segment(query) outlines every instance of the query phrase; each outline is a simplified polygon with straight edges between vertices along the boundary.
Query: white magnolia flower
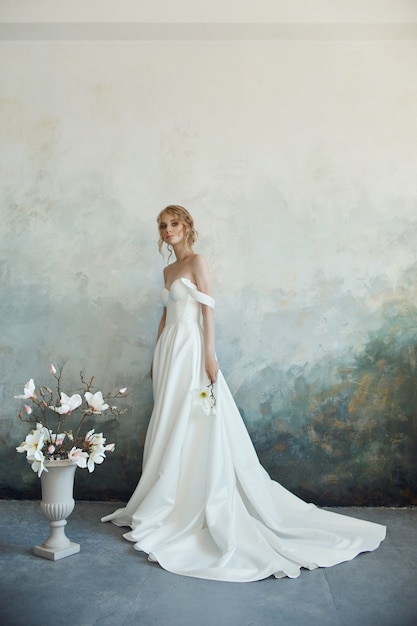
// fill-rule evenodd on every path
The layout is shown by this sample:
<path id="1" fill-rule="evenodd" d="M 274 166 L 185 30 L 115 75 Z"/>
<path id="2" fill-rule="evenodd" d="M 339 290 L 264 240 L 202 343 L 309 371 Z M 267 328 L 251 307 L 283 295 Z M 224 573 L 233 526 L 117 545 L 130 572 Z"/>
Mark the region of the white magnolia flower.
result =
<path id="1" fill-rule="evenodd" d="M 24 407 L 25 410 L 28 415 L 30 415 L 33 411 L 32 407 L 29 407 L 31 406 L 25 404 Z"/>
<path id="2" fill-rule="evenodd" d="M 94 471 L 95 464 L 99 464 L 103 463 L 105 456 L 104 446 L 92 446 L 90 450 L 87 466 L 90 473 Z"/>
<path id="3" fill-rule="evenodd" d="M 32 461 L 31 466 L 32 470 L 38 474 L 38 477 L 40 477 L 43 471 L 48 472 L 48 470 L 45 465 L 44 462 L 45 462 L 45 458 L 42 453 L 41 458 L 36 459 L 28 457 L 28 461 Z"/>
<path id="4" fill-rule="evenodd" d="M 74 394 L 70 397 L 63 392 L 61 392 L 61 407 L 50 407 L 51 409 L 60 414 L 70 414 L 74 410 L 79 407 L 82 403 L 82 397 L 78 394 Z"/>
<path id="5" fill-rule="evenodd" d="M 99 446 L 104 447 L 105 441 L 107 440 L 103 437 L 103 433 L 95 433 L 95 429 L 91 429 L 86 435 L 85 437 L 85 441 L 86 445 L 90 447 L 93 446 L 97 447 Z"/>
<path id="6" fill-rule="evenodd" d="M 44 426 L 40 423 L 37 423 L 35 428 L 43 433 L 44 439 L 47 442 L 53 443 L 51 438 L 52 434 L 49 430 L 49 429 Z"/>
<path id="7" fill-rule="evenodd" d="M 48 471 L 44 464 L 45 458 L 42 451 L 46 440 L 46 434 L 48 431 L 39 423 L 36 424 L 36 429 L 31 431 L 26 437 L 25 441 L 20 446 L 15 449 L 19 452 L 26 452 L 27 458 L 31 463 L 32 470 L 37 473 L 39 478 L 43 471 Z"/>
<path id="8" fill-rule="evenodd" d="M 127 387 L 125 387 L 120 389 L 119 388 L 119 393 L 121 394 L 125 394 L 127 390 Z"/>
<path id="9" fill-rule="evenodd" d="M 76 463 L 78 467 L 85 468 L 87 465 L 88 453 L 81 450 L 81 449 L 73 447 L 69 452 L 68 454 L 68 458 Z"/>
<path id="10" fill-rule="evenodd" d="M 85 392 L 84 396 L 89 406 L 93 413 L 97 414 L 101 414 L 105 410 L 109 408 L 109 405 L 104 402 L 103 396 L 101 391 L 99 391 L 94 394 L 90 392 Z"/>
<path id="11" fill-rule="evenodd" d="M 208 416 L 212 411 L 214 407 L 212 399 L 206 387 L 202 387 L 204 388 L 198 389 L 193 391 L 193 402 L 194 406 L 199 408 Z"/>
<path id="12" fill-rule="evenodd" d="M 87 434 L 85 438 L 85 444 L 89 449 L 89 456 L 87 466 L 90 473 L 94 470 L 95 464 L 101 464 L 104 460 L 106 451 L 113 452 L 116 444 L 106 444 L 106 438 L 104 438 L 102 433 L 95 433 L 93 428 Z"/>
<path id="13" fill-rule="evenodd" d="M 55 375 L 57 371 L 53 364 L 51 362 L 49 369 L 50 369 L 50 373 L 54 375 Z"/>
<path id="14" fill-rule="evenodd" d="M 45 429 L 41 424 L 37 423 L 36 425 L 36 429 L 31 431 L 26 437 L 24 442 L 22 442 L 20 446 L 15 449 L 20 453 L 26 452 L 29 461 L 31 457 L 36 460 L 41 460 L 43 457 L 42 449 L 44 445 L 46 437 L 45 436 Z"/>
<path id="15" fill-rule="evenodd" d="M 14 396 L 14 398 L 21 399 L 36 399 L 35 388 L 34 379 L 31 378 L 25 385 L 24 388 L 24 394 L 22 395 L 18 395 Z"/>

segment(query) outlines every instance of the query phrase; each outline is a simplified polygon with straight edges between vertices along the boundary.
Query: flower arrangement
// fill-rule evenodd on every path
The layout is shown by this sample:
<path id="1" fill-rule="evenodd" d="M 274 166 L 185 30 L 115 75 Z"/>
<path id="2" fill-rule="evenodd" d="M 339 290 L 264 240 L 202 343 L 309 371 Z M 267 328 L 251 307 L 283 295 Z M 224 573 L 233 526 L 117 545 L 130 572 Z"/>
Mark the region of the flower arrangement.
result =
<path id="1" fill-rule="evenodd" d="M 94 471 L 95 465 L 103 462 L 107 452 L 114 452 L 115 443 L 107 444 L 102 432 L 97 434 L 93 428 L 82 435 L 82 428 L 86 418 L 101 414 L 107 410 L 114 414 L 121 415 L 126 410 L 118 410 L 116 406 L 111 406 L 105 401 L 125 396 L 127 388 L 119 389 L 116 394 L 103 396 L 101 391 L 92 394 L 94 375 L 89 381 L 85 380 L 82 372 L 80 372 L 81 383 L 84 387 L 85 406 L 79 393 L 69 396 L 61 390 L 61 382 L 63 367 L 50 364 L 50 372 L 56 381 L 57 394 L 54 400 L 54 392 L 45 384 L 38 388 L 39 398 L 32 378 L 24 385 L 24 394 L 13 397 L 25 400 L 32 404 L 24 404 L 19 413 L 19 417 L 22 421 L 34 423 L 35 427 L 16 450 L 20 453 L 26 453 L 32 468 L 40 477 L 43 471 L 48 472 L 45 462 L 49 460 L 69 459 L 81 468 L 87 467 L 90 472 Z M 81 418 L 76 429 L 65 428 L 69 419 L 77 410 L 81 411 Z"/>
<path id="2" fill-rule="evenodd" d="M 205 415 L 216 415 L 216 399 L 214 393 L 214 383 L 211 383 L 207 386 L 199 389 L 193 390 L 193 404 L 204 412 Z"/>

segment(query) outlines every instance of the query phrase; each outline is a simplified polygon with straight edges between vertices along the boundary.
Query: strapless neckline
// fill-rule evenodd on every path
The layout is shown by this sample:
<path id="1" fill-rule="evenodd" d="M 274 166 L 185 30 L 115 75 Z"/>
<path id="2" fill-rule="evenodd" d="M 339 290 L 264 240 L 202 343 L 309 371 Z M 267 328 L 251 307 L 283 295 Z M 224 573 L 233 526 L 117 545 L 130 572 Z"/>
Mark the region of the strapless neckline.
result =
<path id="1" fill-rule="evenodd" d="M 169 289 L 164 287 L 161 294 L 165 307 L 169 301 L 177 302 L 175 301 L 181 301 L 188 295 L 194 300 L 200 303 L 214 308 L 215 306 L 215 301 L 211 296 L 199 291 L 197 286 L 189 278 L 179 277 L 172 282 Z"/>
<path id="2" fill-rule="evenodd" d="M 171 290 L 174 284 L 178 281 L 186 281 L 186 284 L 190 285 L 197 289 L 197 285 L 190 280 L 189 278 L 185 277 L 179 277 L 175 279 L 174 279 L 171 284 L 169 288 L 165 287 L 164 286 L 164 291 L 168 292 L 168 294 Z"/>

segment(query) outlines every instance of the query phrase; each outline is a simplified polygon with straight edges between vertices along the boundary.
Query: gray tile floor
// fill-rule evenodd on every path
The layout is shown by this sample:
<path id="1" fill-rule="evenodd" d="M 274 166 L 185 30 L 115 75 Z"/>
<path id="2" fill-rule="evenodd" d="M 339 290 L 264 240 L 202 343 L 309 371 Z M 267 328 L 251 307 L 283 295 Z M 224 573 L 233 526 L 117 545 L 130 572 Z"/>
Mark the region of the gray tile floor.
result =
<path id="1" fill-rule="evenodd" d="M 122 529 L 110 524 L 100 524 L 100 518 L 115 509 L 119 503 L 78 502 L 68 521 L 67 534 L 70 539 L 81 544 L 81 553 L 53 562 L 34 556 L 31 547 L 46 540 L 48 527 L 36 501 L 4 501 L 0 502 L 0 545 L 1 553 L 0 586 L 1 591 L 0 622 L 1 626 L 154 626 L 294 626 L 417 626 L 417 509 L 365 508 L 348 508 L 337 511 L 388 525 L 387 539 L 376 552 L 361 555 L 354 560 L 331 568 L 303 572 L 298 579 L 272 579 L 250 583 L 222 583 L 172 575 L 149 561 L 122 538 Z"/>

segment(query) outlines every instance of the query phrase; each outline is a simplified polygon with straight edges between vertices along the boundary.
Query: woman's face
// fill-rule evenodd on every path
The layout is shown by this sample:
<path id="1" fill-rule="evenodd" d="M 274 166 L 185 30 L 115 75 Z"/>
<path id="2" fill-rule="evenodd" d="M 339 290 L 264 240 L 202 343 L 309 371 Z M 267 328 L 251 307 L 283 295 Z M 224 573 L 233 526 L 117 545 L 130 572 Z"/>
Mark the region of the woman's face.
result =
<path id="1" fill-rule="evenodd" d="M 161 215 L 159 226 L 160 233 L 162 238 L 167 244 L 174 245 L 179 243 L 183 240 L 185 231 L 183 223 L 173 215 L 167 212 L 163 212 Z"/>

